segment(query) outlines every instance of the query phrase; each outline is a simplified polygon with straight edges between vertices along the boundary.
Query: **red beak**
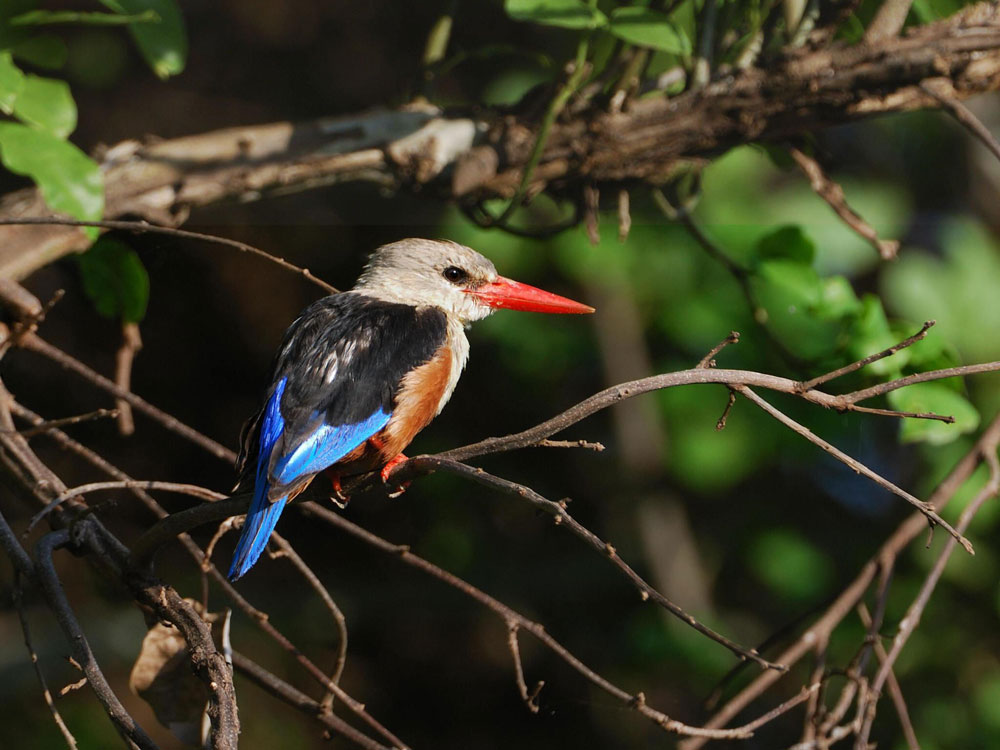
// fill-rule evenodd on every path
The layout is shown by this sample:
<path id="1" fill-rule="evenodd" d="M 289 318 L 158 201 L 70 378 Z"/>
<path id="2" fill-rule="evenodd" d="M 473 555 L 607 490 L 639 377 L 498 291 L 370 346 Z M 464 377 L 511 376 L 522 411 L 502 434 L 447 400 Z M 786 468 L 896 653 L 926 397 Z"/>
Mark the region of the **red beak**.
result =
<path id="1" fill-rule="evenodd" d="M 582 314 L 595 312 L 594 308 L 555 294 L 498 275 L 497 280 L 466 291 L 490 307 L 544 313 L 561 313 Z"/>

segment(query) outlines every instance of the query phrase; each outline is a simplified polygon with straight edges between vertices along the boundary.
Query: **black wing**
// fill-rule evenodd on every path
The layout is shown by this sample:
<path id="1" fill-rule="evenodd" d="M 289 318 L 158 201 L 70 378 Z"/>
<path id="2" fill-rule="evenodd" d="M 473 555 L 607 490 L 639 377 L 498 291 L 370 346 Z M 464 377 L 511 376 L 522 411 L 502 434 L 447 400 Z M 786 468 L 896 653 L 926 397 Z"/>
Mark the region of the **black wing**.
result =
<path id="1" fill-rule="evenodd" d="M 447 321 L 444 313 L 436 308 L 422 308 L 386 302 L 349 292 L 321 299 L 309 306 L 287 330 L 280 350 L 274 362 L 266 402 L 281 381 L 286 381 L 279 407 L 285 426 L 270 453 L 270 459 L 287 455 L 324 424 L 335 426 L 361 423 L 380 410 L 391 415 L 400 382 L 409 371 L 429 360 L 445 341 Z M 246 423 L 241 437 L 242 449 L 237 465 L 240 476 L 239 488 L 248 489 L 254 485 L 260 445 L 260 419 L 263 408 Z"/>

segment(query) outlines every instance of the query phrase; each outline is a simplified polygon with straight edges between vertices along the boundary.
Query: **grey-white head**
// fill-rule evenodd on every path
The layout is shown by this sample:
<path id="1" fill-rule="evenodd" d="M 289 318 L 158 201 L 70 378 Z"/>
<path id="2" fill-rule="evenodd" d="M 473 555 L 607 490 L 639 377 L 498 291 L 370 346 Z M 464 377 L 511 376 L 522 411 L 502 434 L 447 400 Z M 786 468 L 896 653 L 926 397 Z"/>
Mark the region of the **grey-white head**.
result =
<path id="1" fill-rule="evenodd" d="M 500 276 L 491 261 L 472 249 L 454 242 L 412 238 L 401 240 L 378 248 L 373 254 L 353 290 L 385 301 L 416 306 L 433 306 L 465 324 L 484 318 L 498 308 L 557 313 L 578 313 L 593 312 L 593 308 Z"/>

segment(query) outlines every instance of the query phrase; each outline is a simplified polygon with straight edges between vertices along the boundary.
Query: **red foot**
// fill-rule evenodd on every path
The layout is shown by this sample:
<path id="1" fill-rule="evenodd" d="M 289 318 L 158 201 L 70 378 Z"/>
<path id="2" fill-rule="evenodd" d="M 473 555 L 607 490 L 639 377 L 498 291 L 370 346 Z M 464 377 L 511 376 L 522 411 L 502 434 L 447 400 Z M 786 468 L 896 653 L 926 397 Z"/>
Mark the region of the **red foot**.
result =
<path id="1" fill-rule="evenodd" d="M 380 473 L 383 483 L 388 483 L 389 477 L 392 471 L 399 465 L 406 462 L 408 459 L 404 454 L 400 453 L 385 464 Z M 407 481 L 390 490 L 387 489 L 388 497 L 395 498 L 403 494 L 411 483 Z"/>
<path id="2" fill-rule="evenodd" d="M 345 508 L 351 498 L 344 493 L 341 484 L 341 476 L 336 470 L 329 468 L 323 471 L 330 481 L 332 486 L 332 494 L 330 499 L 340 508 Z"/>

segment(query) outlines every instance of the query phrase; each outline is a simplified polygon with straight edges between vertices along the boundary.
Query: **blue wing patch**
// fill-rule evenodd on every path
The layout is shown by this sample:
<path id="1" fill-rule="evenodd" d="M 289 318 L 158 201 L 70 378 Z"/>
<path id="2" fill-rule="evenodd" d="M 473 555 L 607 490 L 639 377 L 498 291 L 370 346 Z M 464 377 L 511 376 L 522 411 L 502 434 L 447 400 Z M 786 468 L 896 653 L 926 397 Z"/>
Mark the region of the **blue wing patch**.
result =
<path id="1" fill-rule="evenodd" d="M 386 426 L 391 416 L 381 408 L 365 420 L 356 424 L 342 425 L 329 425 L 324 423 L 290 453 L 280 458 L 274 466 L 274 476 L 282 484 L 289 484 L 299 477 L 309 474 L 314 474 L 330 466 Z"/>
<path id="2" fill-rule="evenodd" d="M 235 581 L 244 575 L 260 557 L 287 502 L 287 495 L 273 501 L 268 499 L 268 468 L 273 448 L 286 426 L 280 410 L 280 403 L 287 381 L 287 375 L 279 381 L 265 408 L 260 429 L 260 442 L 253 497 L 228 575 L 229 579 Z M 274 465 L 274 478 L 284 486 L 301 477 L 317 473 L 330 466 L 383 428 L 388 423 L 390 416 L 381 408 L 367 419 L 358 423 L 338 426 L 322 424 L 288 454 L 279 458 Z"/>

